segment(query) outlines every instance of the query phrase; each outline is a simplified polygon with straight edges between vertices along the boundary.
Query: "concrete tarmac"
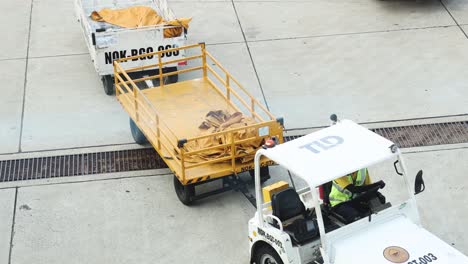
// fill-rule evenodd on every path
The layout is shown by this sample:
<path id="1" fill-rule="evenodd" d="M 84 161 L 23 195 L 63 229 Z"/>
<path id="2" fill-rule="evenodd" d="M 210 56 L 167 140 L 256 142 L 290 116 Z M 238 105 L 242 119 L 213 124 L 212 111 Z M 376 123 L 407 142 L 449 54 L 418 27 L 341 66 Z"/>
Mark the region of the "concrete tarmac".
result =
<path id="1" fill-rule="evenodd" d="M 331 113 L 376 127 L 395 119 L 401 124 L 444 122 L 456 116 L 460 120 L 468 120 L 468 2 L 464 0 L 405 0 L 387 1 L 365 0 L 298 0 L 274 1 L 258 0 L 206 1 L 180 0 L 168 2 L 178 16 L 193 16 L 187 43 L 206 42 L 207 48 L 247 89 L 276 115 L 284 117 L 288 133 L 299 133 L 328 124 Z M 242 193 L 232 191 L 205 199 L 190 207 L 182 206 L 174 193 L 171 174 L 165 170 L 48 179 L 0 184 L 0 263 L 16 264 L 91 263 L 248 263 L 247 220 L 253 216 L 254 208 Z M 0 42 L 0 80 L 3 85 L 0 98 L 0 160 L 32 156 L 61 155 L 81 152 L 136 148 L 129 130 L 128 117 L 114 97 L 105 94 L 88 52 L 79 24 L 74 16 L 73 1 L 33 0 L 16 1 L 0 0 L 0 28 L 4 41 Z M 427 189 L 417 197 L 423 226 L 468 256 L 468 203 L 466 178 L 468 145 L 462 144 L 404 150 L 411 176 L 424 169 Z M 287 178 L 285 171 L 275 167 L 270 182 Z M 398 188 L 390 185 L 385 188 L 386 195 L 397 197 Z M 390 177 L 391 169 L 375 172 L 375 177 Z"/>

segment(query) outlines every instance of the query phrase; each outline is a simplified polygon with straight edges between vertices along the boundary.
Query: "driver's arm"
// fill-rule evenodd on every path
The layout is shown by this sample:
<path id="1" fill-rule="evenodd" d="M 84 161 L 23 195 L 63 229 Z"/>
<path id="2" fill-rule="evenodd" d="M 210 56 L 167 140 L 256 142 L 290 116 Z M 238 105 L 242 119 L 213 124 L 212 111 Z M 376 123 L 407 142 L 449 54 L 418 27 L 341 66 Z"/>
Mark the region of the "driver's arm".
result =
<path id="1" fill-rule="evenodd" d="M 386 184 L 382 181 L 381 181 L 371 184 L 370 178 L 368 173 L 367 171 L 367 175 L 366 179 L 365 184 L 364 186 L 355 186 L 352 181 L 349 180 L 347 176 L 345 176 L 338 178 L 334 181 L 337 184 L 343 189 L 347 190 L 354 194 L 362 193 L 374 188 L 377 187 L 383 188 Z"/>
<path id="2" fill-rule="evenodd" d="M 361 186 L 356 186 L 352 184 L 350 184 L 344 189 L 346 189 L 352 193 L 354 194 L 359 193 L 365 192 L 369 190 L 377 187 L 382 188 L 386 185 L 385 184 L 382 180 L 375 183 L 367 185 Z"/>
<path id="3" fill-rule="evenodd" d="M 347 190 L 354 194 L 362 193 L 377 187 L 384 188 L 385 184 L 383 181 L 379 181 L 375 183 L 371 184 L 371 181 L 368 170 L 366 172 L 366 179 L 364 185 L 365 186 L 355 186 L 352 181 L 351 183 L 348 179 L 348 177 L 342 177 L 336 180 L 336 183 L 340 185 L 342 188 Z"/>

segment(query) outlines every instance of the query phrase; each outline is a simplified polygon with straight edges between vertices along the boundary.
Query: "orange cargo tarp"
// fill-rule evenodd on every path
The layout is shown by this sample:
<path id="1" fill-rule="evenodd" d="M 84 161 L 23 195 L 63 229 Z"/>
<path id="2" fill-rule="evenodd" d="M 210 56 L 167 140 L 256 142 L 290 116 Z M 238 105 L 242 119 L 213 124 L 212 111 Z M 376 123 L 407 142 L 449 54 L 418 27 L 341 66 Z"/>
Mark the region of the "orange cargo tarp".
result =
<path id="1" fill-rule="evenodd" d="M 256 123 L 252 118 L 244 116 L 241 112 L 237 112 L 230 114 L 226 111 L 218 110 L 216 111 L 211 111 L 206 115 L 205 119 L 199 127 L 201 131 L 201 135 L 208 135 L 214 133 L 231 129 L 239 128 L 254 124 Z M 251 161 L 256 151 L 262 145 L 262 139 L 257 136 L 256 129 L 250 128 L 246 128 L 232 133 L 235 141 L 250 138 L 257 137 L 257 139 L 240 144 L 236 144 L 236 155 L 246 154 L 248 155 L 243 157 L 239 160 L 243 163 Z M 210 147 L 214 147 L 223 144 L 228 144 L 232 142 L 231 133 L 224 134 L 200 139 L 194 141 L 190 141 L 184 145 L 185 151 L 195 151 Z M 191 155 L 184 161 L 191 162 L 200 162 L 228 156 L 231 154 L 231 147 L 226 147 L 220 146 L 219 148 L 215 148 L 201 153 Z"/>
<path id="2" fill-rule="evenodd" d="M 93 11 L 90 17 L 96 21 L 109 23 L 118 26 L 126 28 L 134 28 L 164 24 L 162 25 L 178 26 L 175 28 L 170 28 L 164 29 L 164 37 L 168 38 L 180 36 L 182 33 L 183 28 L 188 29 L 191 18 L 182 18 L 169 21 L 165 21 L 153 8 L 145 6 L 134 6 L 129 8 L 119 9 L 113 9 L 105 8 L 98 11 Z"/>

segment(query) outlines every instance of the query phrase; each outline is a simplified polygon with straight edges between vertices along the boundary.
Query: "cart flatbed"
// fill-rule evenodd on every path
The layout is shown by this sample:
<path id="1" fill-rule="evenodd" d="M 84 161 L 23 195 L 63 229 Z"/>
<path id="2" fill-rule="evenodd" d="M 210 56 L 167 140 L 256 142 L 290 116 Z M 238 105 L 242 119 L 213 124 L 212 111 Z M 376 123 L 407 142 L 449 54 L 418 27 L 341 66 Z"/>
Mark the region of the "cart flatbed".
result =
<path id="1" fill-rule="evenodd" d="M 201 78 L 179 82 L 159 87 L 154 87 L 147 89 L 141 91 L 151 103 L 157 107 L 158 114 L 163 117 L 165 123 L 171 130 L 178 139 L 196 137 L 200 135 L 200 131 L 198 127 L 203 120 L 203 116 L 210 111 L 218 109 L 223 109 L 229 112 L 234 112 L 235 109 L 231 102 L 225 100 L 206 79 Z M 203 178 L 203 176 L 224 174 L 231 171 L 231 163 L 213 163 L 187 170 L 185 176 L 188 181 Z M 167 165 L 171 168 L 175 168 L 175 175 L 182 175 L 181 167 L 177 166 L 176 162 L 170 159 L 166 159 Z M 127 109 L 130 116 L 135 116 L 135 110 L 130 102 L 126 100 L 121 100 L 124 108 Z M 158 141 L 156 136 L 150 134 L 147 141 L 154 142 Z M 167 157 L 171 157 L 167 150 L 162 150 L 162 156 Z M 170 144 L 164 137 L 164 144 Z M 126 96 L 124 93 L 118 96 Z"/>
<path id="2" fill-rule="evenodd" d="M 224 109 L 229 112 L 236 111 L 231 102 L 225 100 L 206 79 L 199 79 L 189 80 L 163 86 L 143 90 L 142 92 L 151 103 L 156 106 L 159 114 L 164 117 L 164 121 L 171 129 L 174 134 L 179 138 L 189 138 L 198 136 L 200 133 L 198 127 L 203 120 L 203 117 L 210 111 L 218 109 Z"/>

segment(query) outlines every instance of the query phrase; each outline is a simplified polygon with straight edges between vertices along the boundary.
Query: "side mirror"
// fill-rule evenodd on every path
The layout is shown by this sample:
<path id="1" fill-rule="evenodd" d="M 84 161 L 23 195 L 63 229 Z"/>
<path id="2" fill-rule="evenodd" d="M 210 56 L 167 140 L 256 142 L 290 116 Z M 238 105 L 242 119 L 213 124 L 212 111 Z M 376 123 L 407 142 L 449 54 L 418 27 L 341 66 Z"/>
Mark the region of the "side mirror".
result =
<path id="1" fill-rule="evenodd" d="M 421 169 L 417 174 L 415 180 L 415 195 L 416 195 L 424 191 L 425 189 L 425 184 L 423 178 L 423 172 Z"/>

